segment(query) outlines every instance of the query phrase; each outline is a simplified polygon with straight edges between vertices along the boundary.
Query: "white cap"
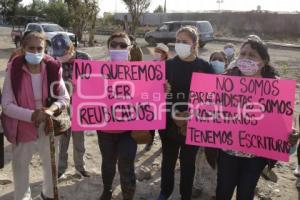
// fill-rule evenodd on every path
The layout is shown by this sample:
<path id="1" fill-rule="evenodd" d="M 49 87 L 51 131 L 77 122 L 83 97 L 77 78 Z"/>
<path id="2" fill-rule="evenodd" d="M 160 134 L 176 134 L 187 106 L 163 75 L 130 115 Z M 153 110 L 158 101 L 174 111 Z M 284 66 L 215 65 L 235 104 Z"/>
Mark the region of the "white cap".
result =
<path id="1" fill-rule="evenodd" d="M 156 47 L 156 48 L 161 50 L 167 53 L 169 52 L 169 49 L 167 45 L 166 47 L 166 45 L 162 43 L 158 43 Z"/>

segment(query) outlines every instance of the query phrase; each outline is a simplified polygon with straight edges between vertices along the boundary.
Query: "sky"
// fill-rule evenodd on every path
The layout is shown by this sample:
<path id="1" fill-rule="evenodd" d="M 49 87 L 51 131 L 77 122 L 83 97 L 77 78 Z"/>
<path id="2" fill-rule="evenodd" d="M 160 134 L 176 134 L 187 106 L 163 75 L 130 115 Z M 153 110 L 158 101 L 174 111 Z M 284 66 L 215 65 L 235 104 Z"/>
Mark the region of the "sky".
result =
<path id="1" fill-rule="evenodd" d="M 237 10 L 244 11 L 255 10 L 259 4 L 263 10 L 276 11 L 289 12 L 300 11 L 300 0 L 223 0 L 221 7 L 222 10 Z M 217 3 L 217 0 L 167 0 L 167 12 L 185 12 L 187 11 L 192 12 L 207 10 L 218 10 L 219 6 Z M 99 4 L 101 11 L 101 13 L 106 12 L 126 12 L 126 7 L 122 0 L 99 0 Z M 159 5 L 164 5 L 164 0 L 151 0 L 151 4 L 148 10 L 149 12 L 153 12 L 154 9 Z M 33 0 L 23 0 L 22 3 L 25 4 L 30 4 Z"/>

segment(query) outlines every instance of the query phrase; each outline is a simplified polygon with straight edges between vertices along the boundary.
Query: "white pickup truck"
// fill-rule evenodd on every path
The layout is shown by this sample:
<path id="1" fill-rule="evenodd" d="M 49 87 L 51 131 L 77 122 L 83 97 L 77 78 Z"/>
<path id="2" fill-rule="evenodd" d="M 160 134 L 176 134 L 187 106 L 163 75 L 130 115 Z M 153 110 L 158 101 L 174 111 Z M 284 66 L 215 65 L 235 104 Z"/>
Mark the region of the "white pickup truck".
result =
<path id="1" fill-rule="evenodd" d="M 27 24 L 25 29 L 24 32 L 31 31 L 36 31 L 44 33 L 46 37 L 46 43 L 47 41 L 46 47 L 46 51 L 49 53 L 51 53 L 51 40 L 55 35 L 60 33 L 65 34 L 66 34 L 70 37 L 71 41 L 75 44 L 77 43 L 76 39 L 75 34 L 68 32 L 65 31 L 62 27 L 57 24 L 51 23 L 45 23 L 41 22 L 43 23 L 29 23 Z M 17 47 L 17 44 L 16 45 Z"/>

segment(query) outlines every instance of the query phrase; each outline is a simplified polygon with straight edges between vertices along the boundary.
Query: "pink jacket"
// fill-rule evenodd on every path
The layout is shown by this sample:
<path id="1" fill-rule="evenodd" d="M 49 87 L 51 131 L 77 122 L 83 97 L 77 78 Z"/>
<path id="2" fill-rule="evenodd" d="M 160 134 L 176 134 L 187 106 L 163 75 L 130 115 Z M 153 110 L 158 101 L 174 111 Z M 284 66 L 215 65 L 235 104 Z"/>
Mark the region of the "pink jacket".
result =
<path id="1" fill-rule="evenodd" d="M 4 129 L 4 133 L 8 141 L 14 144 L 21 142 L 28 142 L 36 140 L 38 136 L 37 130 L 31 121 L 31 116 L 35 109 L 35 103 L 33 90 L 31 76 L 26 66 L 24 64 L 22 68 L 24 71 L 21 82 L 21 89 L 18 93 L 18 98 L 19 106 L 13 92 L 11 81 L 11 64 L 8 64 L 8 66 L 3 88 L 2 101 L 3 112 L 2 121 Z M 47 75 L 46 66 L 43 61 L 41 66 L 42 88 L 42 98 L 43 104 L 46 108 L 47 99 L 48 95 L 48 90 Z M 59 88 L 61 96 L 55 103 L 57 105 L 61 108 L 69 105 L 70 98 L 64 84 L 62 77 Z M 60 68 L 60 77 L 62 72 Z"/>

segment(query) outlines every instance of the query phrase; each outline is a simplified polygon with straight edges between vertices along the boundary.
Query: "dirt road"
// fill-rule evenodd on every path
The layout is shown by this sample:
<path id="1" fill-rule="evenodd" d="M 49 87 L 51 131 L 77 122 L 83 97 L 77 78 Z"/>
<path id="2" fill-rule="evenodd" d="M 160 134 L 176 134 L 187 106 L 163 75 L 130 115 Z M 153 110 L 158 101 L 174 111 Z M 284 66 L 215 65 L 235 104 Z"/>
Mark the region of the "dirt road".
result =
<path id="1" fill-rule="evenodd" d="M 72 144 L 69 149 L 69 164 L 68 179 L 59 183 L 61 200 L 95 200 L 100 196 L 102 189 L 102 184 L 100 170 L 101 159 L 97 142 L 97 138 L 94 133 L 87 133 L 85 142 L 87 150 L 85 156 L 86 168 L 95 175 L 90 178 L 81 179 L 74 175 L 74 168 L 72 150 Z M 289 163 L 279 163 L 276 168 L 275 171 L 279 177 L 278 183 L 271 183 L 261 178 L 257 188 L 257 192 L 256 199 L 290 200 L 294 200 L 298 199 L 298 192 L 295 186 L 296 179 L 293 175 L 293 171 L 296 164 L 296 158 L 294 154 Z M 140 146 L 138 152 L 136 160 L 136 170 L 142 166 L 146 166 L 150 169 L 152 176 L 150 180 L 138 182 L 136 195 L 135 199 L 146 200 L 155 200 L 159 193 L 160 181 L 160 171 L 161 159 L 160 140 L 156 136 L 153 148 L 150 152 L 143 152 L 143 146 Z M 281 49 L 270 49 L 271 59 L 281 73 L 283 78 L 292 79 L 296 79 L 298 84 L 296 114 L 300 111 L 299 99 L 300 81 L 300 52 L 295 50 Z M 13 51 L 14 47 L 9 36 L 10 32 L 9 28 L 0 27 L 0 86 L 2 87 L 4 72 L 9 54 Z M 33 197 L 37 197 L 41 190 L 41 166 L 39 156 L 35 154 L 30 165 L 31 176 L 30 180 Z M 0 170 L 0 180 L 7 179 L 12 181 L 11 158 L 11 145 L 5 142 L 5 168 Z M 101 46 L 94 48 L 82 48 L 80 49 L 87 52 L 95 59 L 102 59 L 106 57 L 105 41 L 108 37 L 99 37 Z M 207 167 L 205 177 L 205 189 L 203 195 L 197 199 L 210 200 L 214 193 L 211 188 L 211 172 Z M 207 59 L 213 51 L 222 49 L 224 44 L 212 42 L 208 44 L 205 48 L 200 50 L 200 57 Z M 0 200 L 9 200 L 13 199 L 13 183 L 9 183 L 5 185 L 0 185 Z M 115 188 L 114 193 L 114 199 L 122 199 L 120 192 L 119 177 L 117 173 L 114 184 Z M 171 199 L 175 200 L 179 199 L 178 189 L 179 179 L 179 163 L 176 170 L 176 186 L 173 195 Z M 144 47 L 143 49 L 146 59 L 151 59 L 150 53 L 154 49 L 150 47 Z M 139 38 L 138 43 L 144 46 L 146 45 L 145 41 Z"/>

